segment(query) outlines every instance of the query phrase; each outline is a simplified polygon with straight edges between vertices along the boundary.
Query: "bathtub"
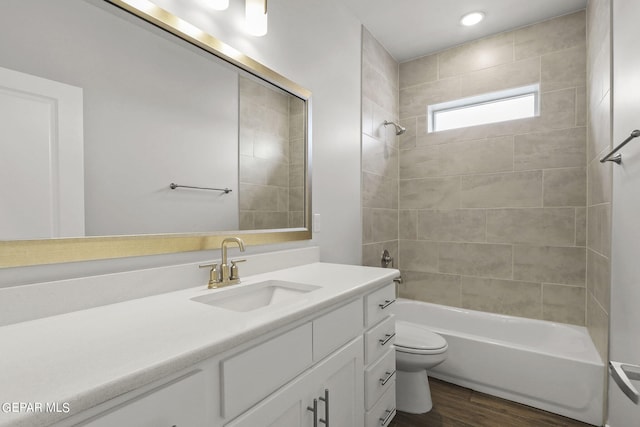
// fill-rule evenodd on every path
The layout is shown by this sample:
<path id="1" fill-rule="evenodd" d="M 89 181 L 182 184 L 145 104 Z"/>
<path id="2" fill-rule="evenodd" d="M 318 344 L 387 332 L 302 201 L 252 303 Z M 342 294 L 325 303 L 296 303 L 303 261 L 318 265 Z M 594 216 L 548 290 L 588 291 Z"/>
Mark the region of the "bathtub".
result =
<path id="1" fill-rule="evenodd" d="M 444 337 L 449 345 L 447 358 L 443 363 L 428 372 L 430 376 L 471 389 L 517 402 L 599 426 L 603 423 L 603 406 L 605 367 L 591 340 L 586 328 L 563 324 L 488 313 L 415 301 L 399 298 L 393 309 L 397 320 L 403 320 L 423 325 Z"/>

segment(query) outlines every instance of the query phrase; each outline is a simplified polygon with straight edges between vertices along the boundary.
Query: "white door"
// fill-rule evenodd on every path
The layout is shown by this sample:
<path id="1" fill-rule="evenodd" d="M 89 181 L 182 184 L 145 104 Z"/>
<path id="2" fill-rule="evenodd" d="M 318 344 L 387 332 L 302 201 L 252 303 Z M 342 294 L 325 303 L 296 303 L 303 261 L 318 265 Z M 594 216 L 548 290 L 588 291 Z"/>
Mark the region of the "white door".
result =
<path id="1" fill-rule="evenodd" d="M 82 89 L 0 67 L 0 240 L 29 239 L 80 236 L 84 236 L 84 194 Z"/>
<path id="2" fill-rule="evenodd" d="M 622 165 L 613 165 L 612 259 L 612 279 L 610 321 L 610 359 L 620 371 L 617 376 L 613 369 L 609 389 L 609 426 L 614 427 L 640 426 L 640 406 L 634 401 L 636 392 L 640 389 L 640 138 L 632 141 L 622 149 Z M 640 38 L 640 2 L 636 0 L 613 0 L 613 133 L 614 147 L 629 136 L 632 131 L 640 128 L 640 56 L 637 51 Z"/>

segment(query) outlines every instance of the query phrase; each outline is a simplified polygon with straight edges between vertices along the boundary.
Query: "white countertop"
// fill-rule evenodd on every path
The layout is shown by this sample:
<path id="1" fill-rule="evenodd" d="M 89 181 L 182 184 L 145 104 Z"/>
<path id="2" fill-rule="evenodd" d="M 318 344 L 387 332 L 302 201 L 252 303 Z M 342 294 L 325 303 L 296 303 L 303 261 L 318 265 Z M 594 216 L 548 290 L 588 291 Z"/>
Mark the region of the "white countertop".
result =
<path id="1" fill-rule="evenodd" d="M 57 414 L 32 412 L 6 413 L 0 407 L 0 426 L 44 426 L 179 371 L 266 333 L 387 283 L 400 274 L 397 270 L 322 263 L 314 263 L 244 278 L 241 284 L 218 290 L 208 290 L 202 286 L 0 327 L 0 405 L 15 402 L 68 402 L 72 411 L 68 414 Z M 222 292 L 266 280 L 279 280 L 315 285 L 322 288 L 304 294 L 292 303 L 271 306 L 248 312 L 234 312 L 189 300 L 194 297 L 214 292 Z"/>

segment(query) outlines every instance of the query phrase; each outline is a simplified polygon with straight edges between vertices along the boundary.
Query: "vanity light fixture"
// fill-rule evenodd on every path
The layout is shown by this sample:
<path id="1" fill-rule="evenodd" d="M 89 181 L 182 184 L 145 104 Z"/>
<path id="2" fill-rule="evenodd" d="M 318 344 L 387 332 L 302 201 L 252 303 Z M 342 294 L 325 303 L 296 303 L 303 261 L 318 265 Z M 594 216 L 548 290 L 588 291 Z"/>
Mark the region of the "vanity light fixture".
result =
<path id="1" fill-rule="evenodd" d="M 225 10 L 228 8 L 229 4 L 229 0 L 211 0 L 211 6 L 214 10 L 218 10 L 220 11 Z"/>
<path id="2" fill-rule="evenodd" d="M 246 31 L 250 34 L 256 36 L 264 36 L 267 32 L 267 0 L 245 0 L 245 11 Z"/>
<path id="3" fill-rule="evenodd" d="M 477 24 L 483 20 L 485 16 L 486 15 L 482 12 L 473 12 L 465 14 L 461 17 L 460 22 L 463 26 L 473 26 Z"/>

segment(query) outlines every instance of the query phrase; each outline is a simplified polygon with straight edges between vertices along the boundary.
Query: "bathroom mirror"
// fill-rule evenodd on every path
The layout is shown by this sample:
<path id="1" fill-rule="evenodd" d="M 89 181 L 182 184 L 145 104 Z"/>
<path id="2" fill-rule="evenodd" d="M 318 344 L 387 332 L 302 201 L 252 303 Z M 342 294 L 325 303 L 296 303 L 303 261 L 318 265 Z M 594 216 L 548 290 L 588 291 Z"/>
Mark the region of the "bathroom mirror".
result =
<path id="1" fill-rule="evenodd" d="M 0 267 L 8 267 L 202 250 L 217 247 L 225 235 L 241 235 L 248 245 L 310 239 L 310 148 L 308 119 L 310 92 L 146 0 L 7 0 L 0 3 L 0 113 L 0 178 L 4 184 L 0 193 Z"/>

